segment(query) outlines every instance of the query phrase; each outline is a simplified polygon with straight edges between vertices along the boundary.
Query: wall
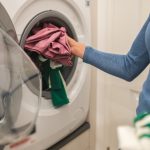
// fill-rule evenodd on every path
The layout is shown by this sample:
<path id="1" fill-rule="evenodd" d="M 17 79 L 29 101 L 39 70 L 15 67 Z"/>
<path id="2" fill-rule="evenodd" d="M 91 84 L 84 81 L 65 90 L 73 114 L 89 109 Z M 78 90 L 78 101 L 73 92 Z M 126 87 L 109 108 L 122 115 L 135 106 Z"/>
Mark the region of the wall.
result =
<path id="1" fill-rule="evenodd" d="M 92 75 L 91 80 L 91 91 L 90 102 L 91 100 L 90 106 L 89 119 L 91 127 L 90 130 L 90 150 L 95 150 L 96 140 L 96 107 L 97 103 L 96 100 L 97 96 L 96 98 L 97 92 L 97 69 L 93 67 L 91 67 L 92 72 L 91 77 Z M 97 21 L 98 21 L 97 18 L 97 0 L 92 0 L 90 1 L 91 13 L 91 32 L 92 30 L 91 35 L 91 45 L 95 47 L 97 47 L 97 24 L 98 26 Z"/>
<path id="2" fill-rule="evenodd" d="M 137 79 L 130 83 L 120 79 L 107 74 L 101 71 L 97 71 L 98 78 L 97 81 L 97 120 L 96 125 L 97 123 L 96 132 L 96 150 L 107 150 L 105 149 L 113 150 L 117 150 L 117 126 L 124 125 L 131 125 L 133 118 L 135 115 L 135 111 L 138 100 L 139 93 L 142 87 L 143 82 L 147 75 L 147 68 Z M 107 52 L 123 54 L 127 53 L 133 41 L 141 27 L 148 15 L 150 11 L 150 1 L 140 0 L 97 0 L 98 4 L 98 15 L 97 17 L 98 21 L 97 40 L 98 49 Z"/>

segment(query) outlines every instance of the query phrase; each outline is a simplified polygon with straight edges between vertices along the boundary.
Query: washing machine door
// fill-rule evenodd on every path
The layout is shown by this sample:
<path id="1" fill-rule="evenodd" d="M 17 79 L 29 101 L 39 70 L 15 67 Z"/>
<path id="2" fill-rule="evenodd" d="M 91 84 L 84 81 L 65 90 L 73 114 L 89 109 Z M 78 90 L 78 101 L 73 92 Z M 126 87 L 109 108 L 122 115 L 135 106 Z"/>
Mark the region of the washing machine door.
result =
<path id="1" fill-rule="evenodd" d="M 12 22 L 2 4 L 0 2 L 0 145 L 2 145 L 10 143 L 22 138 L 31 132 L 34 126 L 37 116 L 40 105 L 41 87 L 41 79 L 39 71 L 29 58 L 20 47 L 16 42 L 17 38 L 15 30 Z M 29 98 L 32 97 L 32 99 Z"/>
<path id="2" fill-rule="evenodd" d="M 4 8 L 0 2 L 0 28 L 2 29 L 8 34 L 17 42 L 18 42 L 18 41 L 15 29 L 13 24 L 9 16 Z"/>

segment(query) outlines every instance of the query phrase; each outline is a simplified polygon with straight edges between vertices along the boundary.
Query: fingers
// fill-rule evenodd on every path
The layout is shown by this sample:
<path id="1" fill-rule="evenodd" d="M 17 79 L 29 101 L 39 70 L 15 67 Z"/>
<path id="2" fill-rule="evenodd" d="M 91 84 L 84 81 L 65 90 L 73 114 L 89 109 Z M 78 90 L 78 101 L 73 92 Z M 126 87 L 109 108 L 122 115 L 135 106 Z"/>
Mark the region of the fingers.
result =
<path id="1" fill-rule="evenodd" d="M 68 36 L 67 35 L 68 42 L 70 46 L 74 46 L 77 42 L 73 39 Z"/>
<path id="2" fill-rule="evenodd" d="M 71 38 L 72 37 L 67 36 L 68 42 L 70 46 L 71 52 L 72 54 L 81 58 L 83 58 L 83 56 L 85 49 L 85 45 L 82 43 L 78 42 Z"/>

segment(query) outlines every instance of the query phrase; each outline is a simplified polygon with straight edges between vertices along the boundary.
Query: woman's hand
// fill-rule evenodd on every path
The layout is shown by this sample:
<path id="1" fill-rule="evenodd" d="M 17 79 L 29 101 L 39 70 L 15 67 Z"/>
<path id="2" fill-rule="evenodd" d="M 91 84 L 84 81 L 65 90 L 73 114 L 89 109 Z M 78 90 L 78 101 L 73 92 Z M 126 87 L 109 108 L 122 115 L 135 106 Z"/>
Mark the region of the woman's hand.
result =
<path id="1" fill-rule="evenodd" d="M 85 45 L 82 43 L 78 42 L 73 39 L 69 37 L 66 38 L 68 38 L 68 42 L 71 48 L 71 50 L 72 54 L 77 56 L 81 58 L 83 58 L 84 53 L 85 49 Z"/>

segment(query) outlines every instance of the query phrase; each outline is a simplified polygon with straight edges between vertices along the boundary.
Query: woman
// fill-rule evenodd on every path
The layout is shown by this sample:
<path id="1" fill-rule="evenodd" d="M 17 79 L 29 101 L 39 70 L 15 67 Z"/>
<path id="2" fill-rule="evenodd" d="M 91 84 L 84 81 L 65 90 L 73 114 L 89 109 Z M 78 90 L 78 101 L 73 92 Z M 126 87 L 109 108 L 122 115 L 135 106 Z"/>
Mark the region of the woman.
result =
<path id="1" fill-rule="evenodd" d="M 102 52 L 88 46 L 86 46 L 82 43 L 77 42 L 74 40 L 68 37 L 68 40 L 71 47 L 72 54 L 73 54 L 83 59 L 84 62 L 92 65 L 108 73 L 126 80 L 128 81 L 132 81 L 134 79 L 147 67 L 150 62 L 150 15 L 147 20 L 136 38 L 133 43 L 131 48 L 127 54 L 125 55 L 120 55 Z M 140 94 L 138 107 L 137 108 L 137 114 L 141 113 L 148 112 L 150 113 L 150 71 L 148 75 L 148 76 L 143 86 L 143 88 Z"/>

